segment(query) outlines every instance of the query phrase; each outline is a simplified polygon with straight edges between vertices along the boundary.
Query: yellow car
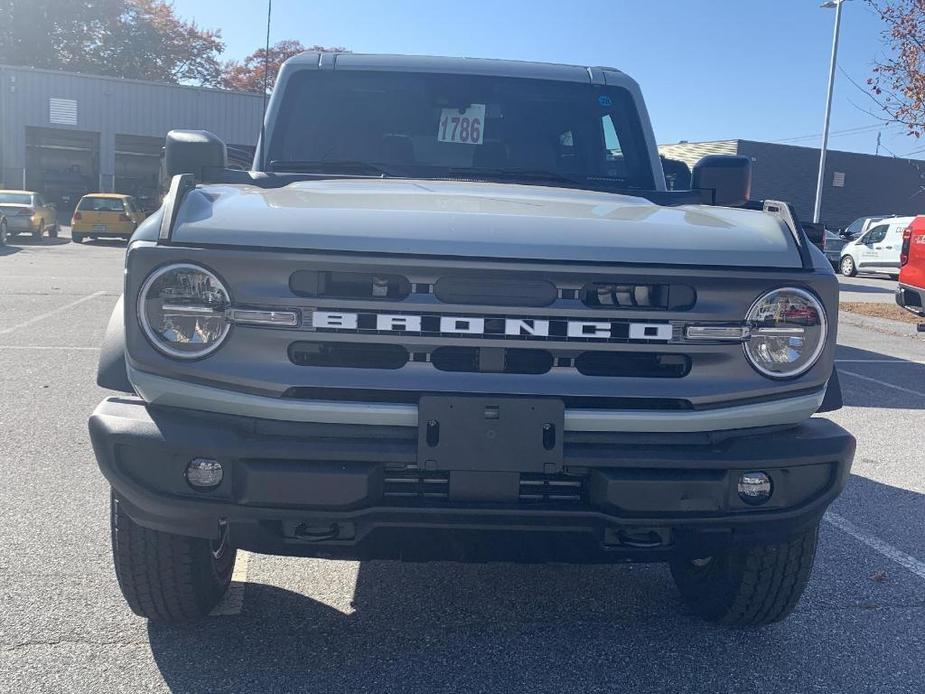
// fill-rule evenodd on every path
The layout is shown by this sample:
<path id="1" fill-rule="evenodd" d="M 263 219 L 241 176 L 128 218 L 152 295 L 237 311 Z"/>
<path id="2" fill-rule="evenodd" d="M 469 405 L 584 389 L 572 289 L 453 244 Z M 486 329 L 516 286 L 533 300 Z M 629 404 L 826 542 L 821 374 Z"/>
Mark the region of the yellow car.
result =
<path id="1" fill-rule="evenodd" d="M 0 214 L 6 218 L 7 235 L 12 235 L 29 233 L 35 240 L 40 240 L 46 231 L 49 237 L 54 238 L 58 235 L 57 211 L 54 203 L 46 201 L 41 194 L 33 191 L 15 190 L 0 190 Z"/>
<path id="2" fill-rule="evenodd" d="M 71 222 L 71 237 L 73 242 L 81 243 L 86 238 L 96 239 L 103 237 L 110 237 L 128 239 L 146 215 L 130 195 L 110 193 L 96 193 L 83 196 L 76 207 Z"/>

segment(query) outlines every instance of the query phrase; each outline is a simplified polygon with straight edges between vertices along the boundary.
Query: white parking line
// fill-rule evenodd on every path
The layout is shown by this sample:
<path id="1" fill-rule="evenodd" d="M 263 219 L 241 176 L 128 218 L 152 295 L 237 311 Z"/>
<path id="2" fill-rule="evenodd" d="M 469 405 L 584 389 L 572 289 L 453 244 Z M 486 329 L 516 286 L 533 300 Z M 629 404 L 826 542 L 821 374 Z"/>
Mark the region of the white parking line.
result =
<path id="1" fill-rule="evenodd" d="M 925 393 L 886 382 L 873 378 L 842 369 L 838 369 L 838 374 L 845 374 L 862 380 L 875 383 L 885 387 L 891 388 L 902 392 L 920 397 L 925 398 Z"/>
<path id="2" fill-rule="evenodd" d="M 8 334 L 15 332 L 35 323 L 67 310 L 85 302 L 106 294 L 108 293 L 102 290 L 86 296 L 42 314 L 37 315 L 30 319 L 14 326 L 0 330 L 0 335 Z"/>
<path id="3" fill-rule="evenodd" d="M 920 578 L 925 579 L 925 563 L 907 554 L 874 536 L 859 529 L 852 523 L 840 515 L 827 511 L 824 517 L 828 522 L 859 541 L 867 545 L 882 555 L 892 560 L 907 569 Z"/>
<path id="4" fill-rule="evenodd" d="M 210 616 L 230 616 L 240 614 L 243 608 L 250 553 L 239 549 L 237 553 L 236 561 L 229 587 L 222 599 L 210 613 Z"/>
<path id="5" fill-rule="evenodd" d="M 836 359 L 835 363 L 854 363 L 863 364 L 867 363 L 872 364 L 893 364 L 906 365 L 910 364 L 917 365 L 925 365 L 925 360 L 884 359 Z"/>

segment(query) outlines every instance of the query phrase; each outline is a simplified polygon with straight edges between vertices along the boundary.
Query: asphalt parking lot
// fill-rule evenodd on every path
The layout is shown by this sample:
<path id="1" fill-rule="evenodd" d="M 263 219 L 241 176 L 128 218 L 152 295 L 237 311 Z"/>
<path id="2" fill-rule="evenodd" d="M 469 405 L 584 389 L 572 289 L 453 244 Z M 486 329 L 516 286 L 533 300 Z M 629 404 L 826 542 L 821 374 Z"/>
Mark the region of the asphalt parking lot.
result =
<path id="1" fill-rule="evenodd" d="M 364 563 L 243 556 L 222 613 L 185 629 L 151 625 L 128 612 L 117 589 L 110 557 L 107 486 L 96 467 L 86 432 L 86 418 L 106 393 L 94 385 L 98 345 L 121 286 L 122 244 L 104 242 L 76 245 L 64 236 L 41 244 L 17 239 L 0 252 L 0 621 L 0 691 L 96 691 L 539 692 L 871 692 L 924 692 L 925 684 L 925 337 L 842 325 L 838 367 L 847 407 L 831 416 L 858 437 L 858 452 L 850 485 L 822 525 L 820 548 L 810 586 L 795 614 L 782 624 L 760 630 L 732 630 L 706 625 L 684 611 L 666 568 L 660 565 L 605 567 Z M 893 287 L 887 279 L 872 279 L 873 286 Z"/>

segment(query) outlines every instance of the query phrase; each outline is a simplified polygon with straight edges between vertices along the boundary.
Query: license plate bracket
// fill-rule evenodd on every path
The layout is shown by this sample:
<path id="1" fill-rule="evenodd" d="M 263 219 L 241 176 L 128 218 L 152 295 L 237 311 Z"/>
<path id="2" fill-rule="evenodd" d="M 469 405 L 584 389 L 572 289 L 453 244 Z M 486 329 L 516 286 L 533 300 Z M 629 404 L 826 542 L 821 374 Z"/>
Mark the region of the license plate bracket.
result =
<path id="1" fill-rule="evenodd" d="M 555 474 L 561 471 L 563 451 L 564 404 L 561 400 L 532 398 L 423 396 L 419 403 L 418 463 L 421 469 L 441 470 L 496 471 Z"/>

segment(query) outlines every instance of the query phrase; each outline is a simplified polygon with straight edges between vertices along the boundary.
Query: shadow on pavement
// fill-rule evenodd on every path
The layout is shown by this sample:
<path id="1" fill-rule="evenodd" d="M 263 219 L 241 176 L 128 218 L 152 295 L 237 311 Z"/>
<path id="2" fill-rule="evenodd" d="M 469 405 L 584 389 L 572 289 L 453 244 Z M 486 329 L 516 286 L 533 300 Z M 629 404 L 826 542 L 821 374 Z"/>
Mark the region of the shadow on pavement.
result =
<path id="1" fill-rule="evenodd" d="M 7 245 L 0 246 L 0 257 L 11 255 L 20 252 L 21 250 L 18 246 L 12 245 L 7 240 Z"/>
<path id="2" fill-rule="evenodd" d="M 925 691 L 925 671 L 912 664 L 918 656 L 900 647 L 918 627 L 889 612 L 889 605 L 911 593 L 907 577 L 882 584 L 871 582 L 871 562 L 888 561 L 825 522 L 816 576 L 796 613 L 782 624 L 759 630 L 726 629 L 706 624 L 686 614 L 664 565 L 598 566 L 368 562 L 360 563 L 350 615 L 296 592 L 258 582 L 248 584 L 241 616 L 213 618 L 182 628 L 149 623 L 148 632 L 153 657 L 172 691 L 436 692 L 741 691 Z M 900 513 L 911 522 L 923 516 L 923 495 L 853 476 L 847 508 L 863 503 L 859 526 L 867 524 L 866 510 L 888 519 Z M 344 607 L 343 586 L 313 583 L 311 576 L 329 576 L 316 561 L 304 560 L 304 574 L 286 572 L 286 583 L 306 580 L 313 595 Z M 257 560 L 272 570 L 252 570 L 252 581 L 273 576 L 274 560 Z M 832 667 L 832 658 L 851 652 L 852 666 Z"/>
<path id="3" fill-rule="evenodd" d="M 56 246 L 71 243 L 69 238 L 60 236 L 56 238 L 52 238 L 44 236 L 40 239 L 34 239 L 33 237 L 20 235 L 8 240 L 8 244 L 14 239 L 17 246 Z"/>
<path id="4" fill-rule="evenodd" d="M 891 285 L 877 286 L 872 286 L 868 285 L 843 283 L 840 287 L 840 294 L 851 293 L 866 293 L 889 294 L 891 295 L 895 293 L 895 286 Z M 884 275 L 883 279 L 888 279 L 893 283 L 894 281 Z M 881 279 L 879 277 L 875 279 Z"/>
<path id="5" fill-rule="evenodd" d="M 896 409 L 925 409 L 925 398 L 915 393 L 925 393 L 925 365 L 893 356 L 847 346 L 839 345 L 837 351 L 837 368 L 845 406 Z"/>

